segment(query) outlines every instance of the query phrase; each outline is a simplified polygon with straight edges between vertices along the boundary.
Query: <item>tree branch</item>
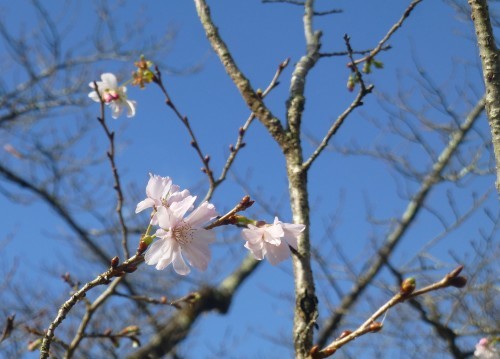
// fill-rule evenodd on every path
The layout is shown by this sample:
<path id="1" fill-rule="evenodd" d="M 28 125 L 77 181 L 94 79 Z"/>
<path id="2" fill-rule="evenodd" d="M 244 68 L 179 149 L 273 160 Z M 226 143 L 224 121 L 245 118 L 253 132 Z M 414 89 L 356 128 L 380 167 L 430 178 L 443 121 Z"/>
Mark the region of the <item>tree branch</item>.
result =
<path id="1" fill-rule="evenodd" d="M 483 69 L 483 74 L 486 91 L 485 101 L 487 117 L 488 117 L 492 135 L 492 141 L 496 160 L 497 178 L 496 185 L 498 193 L 500 194 L 500 51 L 496 47 L 495 40 L 491 24 L 487 2 L 486 0 L 469 0 L 468 2 L 471 8 L 472 14 L 471 16 L 475 27 L 480 56 Z"/>
<path id="2" fill-rule="evenodd" d="M 437 161 L 424 179 L 417 193 L 413 196 L 394 230 L 388 235 L 385 243 L 379 250 L 376 257 L 368 270 L 361 276 L 348 295 L 344 297 L 338 308 L 333 316 L 327 320 L 322 330 L 319 335 L 318 342 L 318 346 L 324 346 L 331 334 L 337 327 L 348 310 L 357 300 L 381 269 L 396 246 L 400 242 L 410 225 L 416 217 L 433 186 L 440 182 L 442 172 L 469 131 L 484 109 L 484 98 L 482 98 L 471 111 L 458 129 L 452 133 L 448 144 L 443 150 L 439 156 Z"/>

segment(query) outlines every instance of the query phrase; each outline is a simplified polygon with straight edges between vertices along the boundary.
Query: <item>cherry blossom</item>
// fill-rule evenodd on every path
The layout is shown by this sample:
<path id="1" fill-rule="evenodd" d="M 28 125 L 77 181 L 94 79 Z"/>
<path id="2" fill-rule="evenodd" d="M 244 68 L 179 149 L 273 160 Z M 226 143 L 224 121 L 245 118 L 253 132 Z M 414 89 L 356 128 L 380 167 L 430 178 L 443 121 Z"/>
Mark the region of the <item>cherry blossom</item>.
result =
<path id="1" fill-rule="evenodd" d="M 188 190 L 184 190 L 180 191 L 180 187 L 173 184 L 170 177 L 163 177 L 149 173 L 150 178 L 146 187 L 146 192 L 147 198 L 137 204 L 135 212 L 136 214 L 148 208 L 159 208 L 160 206 L 169 207 L 172 203 L 180 201 L 189 196 L 190 194 Z M 152 219 L 152 224 L 157 224 L 156 213 Z"/>
<path id="2" fill-rule="evenodd" d="M 487 338 L 482 338 L 475 347 L 475 350 L 474 355 L 476 358 L 485 359 L 500 359 L 500 352 L 495 348 L 494 344 L 490 342 Z"/>
<path id="3" fill-rule="evenodd" d="M 185 275 L 190 273 L 190 269 L 185 260 L 194 267 L 202 271 L 206 270 L 211 254 L 209 244 L 215 241 L 215 234 L 213 230 L 206 230 L 203 226 L 217 215 L 214 205 L 207 202 L 203 203 L 184 218 L 187 211 L 192 207 L 196 197 L 192 196 L 188 196 L 180 201 L 174 202 L 168 207 L 160 206 L 157 211 L 157 215 L 159 227 L 155 235 L 159 239 L 150 246 L 145 254 L 145 262 L 150 265 L 156 265 L 156 269 L 161 270 L 165 268 L 172 263 L 174 269 L 178 274 Z"/>
<path id="4" fill-rule="evenodd" d="M 250 250 L 256 259 L 262 260 L 265 256 L 272 265 L 276 265 L 289 257 L 291 253 L 290 247 L 297 249 L 297 239 L 301 232 L 305 229 L 305 225 L 301 224 L 295 224 L 283 223 L 276 216 L 273 224 L 267 224 L 258 222 L 257 225 L 247 224 L 248 228 L 242 229 L 242 235 L 246 241 L 245 247 Z"/>
<path id="5" fill-rule="evenodd" d="M 127 92 L 126 86 L 119 86 L 115 75 L 111 73 L 105 73 L 101 75 L 101 81 L 97 81 L 97 91 L 94 82 L 89 83 L 89 86 L 94 90 L 89 93 L 89 97 L 96 102 L 100 102 L 99 94 L 104 102 L 112 108 L 112 118 L 117 119 L 126 108 L 127 112 L 127 117 L 131 117 L 135 116 L 136 110 L 136 102 L 127 99 L 126 90 Z"/>

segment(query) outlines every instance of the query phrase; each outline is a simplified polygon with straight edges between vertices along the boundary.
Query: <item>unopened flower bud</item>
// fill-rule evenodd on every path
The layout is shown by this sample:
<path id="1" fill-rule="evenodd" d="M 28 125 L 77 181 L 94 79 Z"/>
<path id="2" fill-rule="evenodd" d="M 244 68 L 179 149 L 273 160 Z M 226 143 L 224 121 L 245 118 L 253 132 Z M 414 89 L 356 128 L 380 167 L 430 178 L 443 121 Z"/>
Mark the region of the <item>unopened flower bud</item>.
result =
<path id="1" fill-rule="evenodd" d="M 244 135 L 245 131 L 246 130 L 242 127 L 240 127 L 239 130 L 239 135 L 242 136 Z"/>
<path id="2" fill-rule="evenodd" d="M 112 258 L 111 262 L 111 266 L 112 268 L 116 268 L 118 266 L 119 262 L 119 258 L 120 257 L 116 256 Z"/>
<path id="3" fill-rule="evenodd" d="M 204 162 L 207 163 L 210 161 L 210 156 L 208 155 L 207 154 L 204 158 Z"/>
<path id="4" fill-rule="evenodd" d="M 415 290 L 416 286 L 416 282 L 415 278 L 411 277 L 409 277 L 403 281 L 401 285 L 400 292 L 403 295 L 408 295 L 412 293 Z"/>
<path id="5" fill-rule="evenodd" d="M 383 326 L 383 324 L 379 322 L 374 322 L 369 325 L 370 332 L 377 332 L 381 330 Z"/>
<path id="6" fill-rule="evenodd" d="M 229 149 L 231 153 L 234 152 L 234 147 L 231 143 L 229 146 Z"/>
<path id="7" fill-rule="evenodd" d="M 346 330 L 344 331 L 343 331 L 337 339 L 341 339 L 347 336 L 348 335 L 349 335 L 353 332 L 350 330 Z"/>
<path id="8" fill-rule="evenodd" d="M 141 331 L 140 330 L 139 326 L 135 325 L 131 325 L 122 329 L 119 333 L 121 335 L 126 335 L 137 334 Z"/>

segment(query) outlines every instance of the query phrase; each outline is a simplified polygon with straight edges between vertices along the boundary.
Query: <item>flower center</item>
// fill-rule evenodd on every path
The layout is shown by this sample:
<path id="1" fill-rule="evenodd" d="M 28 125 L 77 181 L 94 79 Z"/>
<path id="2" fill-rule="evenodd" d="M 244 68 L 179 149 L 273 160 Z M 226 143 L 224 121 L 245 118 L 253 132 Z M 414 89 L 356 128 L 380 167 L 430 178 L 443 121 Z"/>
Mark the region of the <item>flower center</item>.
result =
<path id="1" fill-rule="evenodd" d="M 193 240 L 194 228 L 193 230 L 189 224 L 190 223 L 183 222 L 182 223 L 175 227 L 172 232 L 173 237 L 181 246 L 189 244 Z"/>
<path id="2" fill-rule="evenodd" d="M 104 94 L 103 97 L 104 102 L 109 103 L 116 100 L 119 100 L 120 97 L 118 93 L 114 90 L 107 89 Z"/>

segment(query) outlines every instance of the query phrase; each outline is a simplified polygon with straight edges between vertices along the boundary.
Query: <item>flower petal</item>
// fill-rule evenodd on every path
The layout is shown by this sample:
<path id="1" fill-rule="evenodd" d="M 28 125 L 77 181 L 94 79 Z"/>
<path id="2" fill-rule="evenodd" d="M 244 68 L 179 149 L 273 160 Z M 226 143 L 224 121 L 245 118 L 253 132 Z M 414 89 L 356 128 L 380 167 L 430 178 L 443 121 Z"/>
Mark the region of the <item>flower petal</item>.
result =
<path id="1" fill-rule="evenodd" d="M 118 90 L 118 86 L 117 79 L 115 75 L 111 73 L 104 73 L 101 75 L 101 79 L 104 85 L 109 88 L 111 89 Z"/>
<path id="2" fill-rule="evenodd" d="M 174 269 L 177 273 L 181 275 L 185 275 L 189 274 L 191 270 L 190 269 L 185 262 L 180 252 L 181 251 L 177 251 L 173 253 L 173 265 Z"/>
<path id="3" fill-rule="evenodd" d="M 145 209 L 153 207 L 155 205 L 155 201 L 154 200 L 150 198 L 147 198 L 137 204 L 136 208 L 135 213 L 138 213 L 144 210 Z"/>
<path id="4" fill-rule="evenodd" d="M 201 227 L 205 223 L 218 215 L 213 204 L 206 202 L 204 202 L 192 212 L 190 214 L 185 220 L 190 223 L 194 227 Z"/>
<path id="5" fill-rule="evenodd" d="M 191 265 L 197 268 L 202 271 L 206 270 L 211 257 L 211 253 L 207 243 L 197 242 L 193 242 L 183 247 L 183 252 Z"/>
<path id="6" fill-rule="evenodd" d="M 283 261 L 289 257 L 290 257 L 290 253 L 291 253 L 287 243 L 285 241 L 281 241 L 280 245 L 277 246 L 273 245 L 266 245 L 266 249 L 267 251 L 266 256 L 269 262 L 273 265 L 275 265 Z"/>

